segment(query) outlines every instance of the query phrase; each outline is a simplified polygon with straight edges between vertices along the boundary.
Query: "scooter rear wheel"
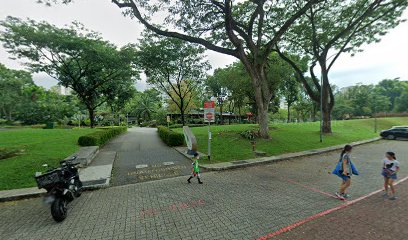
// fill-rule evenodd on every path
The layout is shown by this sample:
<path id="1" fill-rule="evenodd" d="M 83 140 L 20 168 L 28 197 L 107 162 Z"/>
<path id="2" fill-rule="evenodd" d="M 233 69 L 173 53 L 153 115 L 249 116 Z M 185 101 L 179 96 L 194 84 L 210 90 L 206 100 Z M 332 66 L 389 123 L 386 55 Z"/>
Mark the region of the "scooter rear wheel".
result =
<path id="1" fill-rule="evenodd" d="M 67 202 L 65 199 L 61 198 L 56 198 L 52 204 L 51 207 L 51 214 L 53 218 L 56 222 L 61 222 L 66 218 L 67 214 Z"/>

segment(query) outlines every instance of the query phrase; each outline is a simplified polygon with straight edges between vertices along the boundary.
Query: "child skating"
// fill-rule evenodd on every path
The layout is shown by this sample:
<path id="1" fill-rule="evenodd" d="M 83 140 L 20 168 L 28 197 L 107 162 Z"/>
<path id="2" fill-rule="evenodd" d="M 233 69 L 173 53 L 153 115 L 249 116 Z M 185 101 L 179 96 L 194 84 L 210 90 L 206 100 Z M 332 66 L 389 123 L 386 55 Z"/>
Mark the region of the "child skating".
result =
<path id="1" fill-rule="evenodd" d="M 199 164 L 198 159 L 199 161 L 199 154 L 197 153 L 195 153 L 193 158 L 194 162 L 192 163 L 193 167 L 192 170 L 192 174 L 188 180 L 187 179 L 188 183 L 191 183 L 191 179 L 195 177 L 197 177 L 198 181 L 199 184 L 203 184 L 203 183 L 200 178 L 200 173 Z"/>
<path id="2" fill-rule="evenodd" d="M 399 163 L 396 159 L 396 156 L 394 152 L 387 152 L 385 157 L 386 157 L 383 161 L 383 166 L 382 175 L 384 178 L 384 190 L 385 192 L 383 196 L 385 197 L 389 197 L 390 200 L 396 200 L 396 196 L 395 194 L 396 192 L 394 186 L 394 182 L 397 178 L 397 173 L 399 170 Z M 389 187 L 391 190 L 391 196 L 389 196 L 388 191 Z"/>

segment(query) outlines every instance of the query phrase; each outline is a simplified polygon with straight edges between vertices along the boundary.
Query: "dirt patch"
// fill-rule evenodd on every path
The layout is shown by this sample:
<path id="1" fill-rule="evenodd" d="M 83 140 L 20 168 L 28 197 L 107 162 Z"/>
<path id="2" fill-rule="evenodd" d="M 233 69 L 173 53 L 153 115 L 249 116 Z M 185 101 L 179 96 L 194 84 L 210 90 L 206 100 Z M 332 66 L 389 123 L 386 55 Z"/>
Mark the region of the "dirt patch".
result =
<path id="1" fill-rule="evenodd" d="M 25 150 L 18 149 L 2 148 L 0 148 L 0 160 L 11 158 L 22 154 L 24 151 Z"/>

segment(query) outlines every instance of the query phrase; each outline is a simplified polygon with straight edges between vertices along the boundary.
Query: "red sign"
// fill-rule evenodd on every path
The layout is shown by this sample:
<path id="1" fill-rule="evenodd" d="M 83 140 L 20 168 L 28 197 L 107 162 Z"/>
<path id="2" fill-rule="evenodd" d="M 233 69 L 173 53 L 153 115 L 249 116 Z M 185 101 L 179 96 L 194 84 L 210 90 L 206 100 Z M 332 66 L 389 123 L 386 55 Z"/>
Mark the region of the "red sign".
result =
<path id="1" fill-rule="evenodd" d="M 214 110 L 215 105 L 213 101 L 209 102 L 204 102 L 204 121 L 207 122 L 214 122 L 215 118 L 215 108 Z"/>
<path id="2" fill-rule="evenodd" d="M 204 109 L 213 108 L 215 107 L 215 105 L 213 101 L 209 102 L 204 102 Z"/>

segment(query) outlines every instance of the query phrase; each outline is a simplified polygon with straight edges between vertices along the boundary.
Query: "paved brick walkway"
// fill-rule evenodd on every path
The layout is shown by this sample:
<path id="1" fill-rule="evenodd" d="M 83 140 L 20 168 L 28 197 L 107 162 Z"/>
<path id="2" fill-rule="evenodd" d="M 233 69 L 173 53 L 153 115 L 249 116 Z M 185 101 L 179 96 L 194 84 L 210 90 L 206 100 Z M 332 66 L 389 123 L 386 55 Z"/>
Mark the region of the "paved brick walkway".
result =
<path id="1" fill-rule="evenodd" d="M 339 240 L 347 239 L 370 240 L 374 239 L 383 240 L 408 240 L 408 182 L 406 181 L 397 186 L 398 194 L 399 198 L 395 201 L 391 201 L 382 197 L 382 193 L 379 193 L 346 208 L 341 209 L 304 224 L 287 232 L 269 239 L 294 240 L 324 240 L 328 239 Z"/>
<path id="2" fill-rule="evenodd" d="M 328 173 L 337 161 L 339 153 L 335 152 L 262 166 L 223 172 L 211 172 L 203 174 L 203 186 L 196 183 L 188 184 L 185 177 L 180 177 L 115 187 L 86 193 L 70 205 L 69 214 L 65 221 L 58 224 L 52 220 L 48 206 L 43 205 L 40 198 L 6 203 L 0 203 L 0 239 L 32 240 L 49 239 L 57 240 L 62 239 L 216 239 L 256 239 L 318 213 L 344 203 L 330 196 L 338 188 L 339 178 Z M 361 176 L 353 178 L 351 190 L 354 199 L 381 188 L 382 180 L 380 175 L 381 161 L 384 151 L 393 150 L 397 152 L 402 167 L 400 177 L 408 176 L 408 158 L 406 151 L 408 143 L 397 141 L 382 141 L 375 143 L 357 147 L 353 155 L 354 162 L 361 172 Z M 397 222 L 393 226 L 395 231 L 404 232 L 407 217 L 401 216 L 397 218 L 391 215 L 390 220 Z M 399 208 L 404 207 L 403 194 L 394 205 Z M 363 216 L 356 218 L 360 221 L 373 221 Z M 386 205 L 390 210 L 393 205 Z M 365 200 L 358 204 L 364 205 Z"/>

